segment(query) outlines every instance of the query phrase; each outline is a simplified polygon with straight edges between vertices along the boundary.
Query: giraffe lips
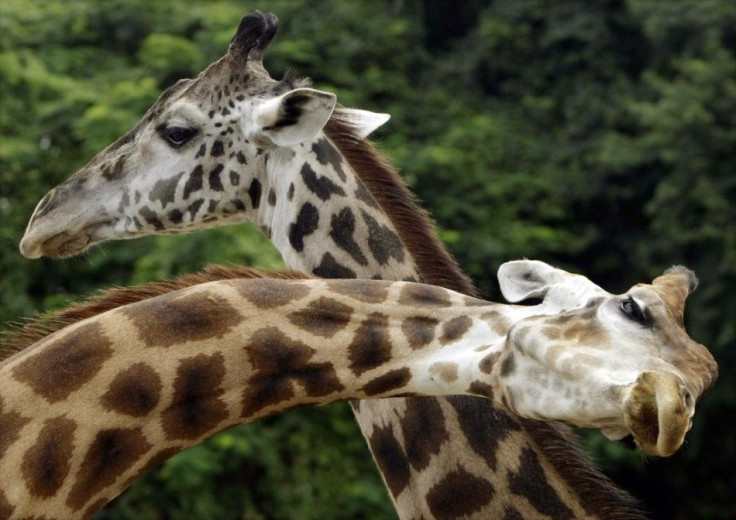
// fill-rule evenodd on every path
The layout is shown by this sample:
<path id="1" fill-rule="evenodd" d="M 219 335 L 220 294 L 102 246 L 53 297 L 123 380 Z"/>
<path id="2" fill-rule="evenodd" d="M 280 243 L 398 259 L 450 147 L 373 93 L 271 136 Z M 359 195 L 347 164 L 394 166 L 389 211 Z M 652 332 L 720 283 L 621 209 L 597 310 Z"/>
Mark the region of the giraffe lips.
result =
<path id="1" fill-rule="evenodd" d="M 61 233 L 47 240 L 42 244 L 41 249 L 45 255 L 55 257 L 69 257 L 81 252 L 89 246 L 91 242 L 91 238 L 88 234 L 84 233 L 73 235 L 65 233 Z"/>
<path id="2" fill-rule="evenodd" d="M 36 237 L 37 233 L 26 233 L 20 244 L 20 250 L 23 255 L 30 259 L 34 259 L 44 256 L 59 258 L 69 257 L 80 253 L 95 243 L 99 242 L 103 238 L 98 236 L 100 230 L 111 225 L 112 221 L 104 221 L 92 224 L 85 227 L 79 232 L 71 233 L 65 231 L 45 237 Z"/>
<path id="3" fill-rule="evenodd" d="M 666 457 L 672 455 L 683 444 L 685 435 L 691 426 L 694 404 L 691 394 L 683 385 L 678 377 L 668 372 L 651 371 L 640 374 L 624 402 L 624 420 L 627 427 L 631 432 L 637 444 L 646 454 Z"/>

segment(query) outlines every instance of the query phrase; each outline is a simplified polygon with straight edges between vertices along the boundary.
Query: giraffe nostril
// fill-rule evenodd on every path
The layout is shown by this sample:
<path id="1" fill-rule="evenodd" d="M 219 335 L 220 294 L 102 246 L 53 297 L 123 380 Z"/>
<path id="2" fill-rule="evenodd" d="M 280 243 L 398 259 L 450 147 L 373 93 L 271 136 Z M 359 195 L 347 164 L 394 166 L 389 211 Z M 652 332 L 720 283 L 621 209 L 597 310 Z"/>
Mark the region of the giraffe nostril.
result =
<path id="1" fill-rule="evenodd" d="M 56 188 L 49 191 L 41 200 L 38 204 L 33 216 L 31 223 L 45 214 L 51 210 L 56 206 L 52 202 L 57 192 Z"/>
<path id="2" fill-rule="evenodd" d="M 691 408 L 694 404 L 692 395 L 688 390 L 684 390 L 683 395 L 683 397 L 686 407 Z"/>

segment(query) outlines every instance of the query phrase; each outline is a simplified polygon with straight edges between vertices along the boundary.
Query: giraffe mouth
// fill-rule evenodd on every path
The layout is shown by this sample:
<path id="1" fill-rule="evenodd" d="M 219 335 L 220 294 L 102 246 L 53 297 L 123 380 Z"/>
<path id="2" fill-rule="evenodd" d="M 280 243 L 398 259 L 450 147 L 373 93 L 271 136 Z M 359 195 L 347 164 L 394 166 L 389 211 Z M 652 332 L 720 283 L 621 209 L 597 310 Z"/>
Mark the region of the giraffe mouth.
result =
<path id="1" fill-rule="evenodd" d="M 683 443 L 686 434 L 692 426 L 692 418 L 694 410 L 694 403 L 690 393 L 673 374 L 663 372 L 649 371 L 639 376 L 624 404 L 624 420 L 627 427 L 631 432 L 637 445 L 648 455 L 669 456 L 676 452 Z"/>
<path id="2" fill-rule="evenodd" d="M 43 256 L 58 258 L 63 258 L 77 255 L 92 245 L 103 240 L 102 231 L 112 225 L 112 221 L 106 220 L 85 226 L 81 231 L 71 233 L 66 231 L 49 236 L 37 238 L 27 234 L 21 242 L 20 247 L 21 252 L 26 258 L 34 259 Z"/>

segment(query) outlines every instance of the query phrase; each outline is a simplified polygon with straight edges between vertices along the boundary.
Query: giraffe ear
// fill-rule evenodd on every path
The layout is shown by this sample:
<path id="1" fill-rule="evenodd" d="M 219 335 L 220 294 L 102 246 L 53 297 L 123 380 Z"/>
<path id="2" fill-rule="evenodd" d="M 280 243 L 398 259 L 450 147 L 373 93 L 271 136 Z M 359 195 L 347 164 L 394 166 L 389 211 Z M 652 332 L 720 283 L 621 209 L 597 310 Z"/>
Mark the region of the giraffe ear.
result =
<path id="1" fill-rule="evenodd" d="M 551 287 L 561 281 L 570 274 L 540 261 L 530 260 L 519 260 L 503 263 L 498 270 L 498 278 L 502 294 L 510 302 L 517 302 L 532 298 L 543 298 Z"/>
<path id="2" fill-rule="evenodd" d="M 291 147 L 311 139 L 322 129 L 329 119 L 334 109 L 336 102 L 336 96 L 332 93 L 320 91 L 308 88 L 299 88 L 267 101 L 255 107 L 253 113 L 254 133 L 266 138 L 278 146 Z"/>
<path id="3" fill-rule="evenodd" d="M 345 108 L 341 108 L 335 111 L 335 118 L 347 124 L 353 128 L 359 140 L 363 140 L 390 119 L 390 115 L 385 113 L 377 113 L 365 110 Z"/>

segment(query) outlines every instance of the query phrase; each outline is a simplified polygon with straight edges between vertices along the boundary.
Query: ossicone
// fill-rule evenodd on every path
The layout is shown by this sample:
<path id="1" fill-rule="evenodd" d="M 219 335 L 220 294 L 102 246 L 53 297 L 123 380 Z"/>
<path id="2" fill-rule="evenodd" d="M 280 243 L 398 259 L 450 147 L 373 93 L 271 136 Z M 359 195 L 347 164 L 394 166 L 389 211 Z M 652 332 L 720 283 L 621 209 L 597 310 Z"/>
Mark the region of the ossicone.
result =
<path id="1" fill-rule="evenodd" d="M 259 11 L 247 15 L 242 19 L 236 32 L 230 44 L 229 53 L 247 61 L 254 61 L 261 62 L 263 58 L 263 53 L 266 48 L 274 37 L 278 27 L 278 18 L 272 13 L 263 13 Z"/>
<path id="2" fill-rule="evenodd" d="M 693 271 L 686 267 L 681 265 L 676 265 L 669 268 L 664 271 L 663 276 L 677 276 L 681 277 L 685 279 L 688 285 L 689 294 L 697 289 L 699 281 L 696 275 Z"/>
<path id="3" fill-rule="evenodd" d="M 660 276 L 653 280 L 652 285 L 663 299 L 670 312 L 681 326 L 684 326 L 684 312 L 685 302 L 688 296 L 697 288 L 698 280 L 694 272 L 684 266 L 678 265 L 669 268 Z"/>

